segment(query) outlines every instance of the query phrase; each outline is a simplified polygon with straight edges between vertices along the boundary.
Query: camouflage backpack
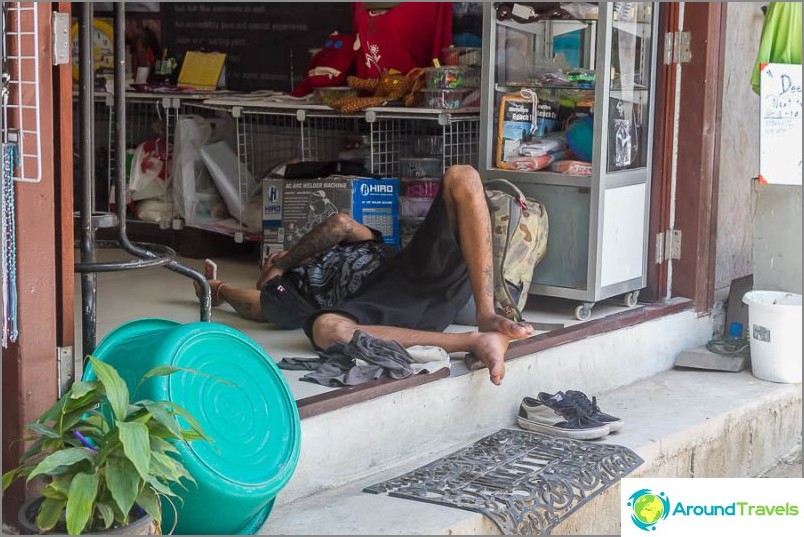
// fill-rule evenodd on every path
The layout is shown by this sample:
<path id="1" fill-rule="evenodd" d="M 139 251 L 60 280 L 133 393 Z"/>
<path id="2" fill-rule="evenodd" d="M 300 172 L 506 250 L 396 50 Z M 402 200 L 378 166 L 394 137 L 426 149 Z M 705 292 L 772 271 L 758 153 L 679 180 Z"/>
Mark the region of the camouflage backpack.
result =
<path id="1" fill-rule="evenodd" d="M 494 179 L 486 182 L 486 195 L 489 201 L 491 215 L 495 304 L 499 313 L 514 321 L 522 321 L 521 310 L 525 305 L 534 270 L 546 254 L 548 234 L 548 214 L 543 204 L 536 199 L 526 197 L 521 190 L 507 180 Z M 509 192 L 497 189 L 498 186 Z"/>

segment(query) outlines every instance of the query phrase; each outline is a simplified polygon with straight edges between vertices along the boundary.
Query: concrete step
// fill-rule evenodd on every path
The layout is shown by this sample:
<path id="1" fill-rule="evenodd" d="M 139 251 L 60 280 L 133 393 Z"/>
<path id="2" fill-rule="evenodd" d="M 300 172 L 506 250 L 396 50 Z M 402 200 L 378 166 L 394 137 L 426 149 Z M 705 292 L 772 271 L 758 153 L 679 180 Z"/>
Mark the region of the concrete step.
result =
<path id="1" fill-rule="evenodd" d="M 603 409 L 626 420 L 624 430 L 601 440 L 633 449 L 645 462 L 628 477 L 756 477 L 767 470 L 801 441 L 802 405 L 801 385 L 776 384 L 756 379 L 748 372 L 737 373 L 668 370 L 608 391 L 586 390 L 590 395 L 596 394 Z M 408 426 L 383 419 L 400 401 L 392 398 L 380 406 L 374 401 L 374 411 L 390 410 L 385 414 L 363 414 L 363 423 L 320 416 L 336 439 L 344 427 L 363 444 L 352 451 L 348 460 L 324 456 L 339 451 L 337 443 L 321 438 L 319 445 L 303 447 L 303 451 L 318 450 L 318 491 L 305 497 L 282 493 L 261 534 L 497 534 L 496 526 L 479 513 L 361 492 L 363 488 L 415 469 L 502 428 L 515 426 L 515 408 L 503 413 L 494 411 L 492 420 L 481 418 L 488 413 L 478 398 L 475 405 L 466 405 L 450 416 L 472 438 L 456 441 L 457 435 L 449 431 L 429 439 L 409 432 Z M 620 492 L 617 484 L 584 505 L 554 529 L 553 534 L 618 534 L 620 530 Z M 429 393 L 404 393 L 405 407 L 440 415 L 452 394 L 438 398 Z M 377 469 L 326 490 L 319 485 L 340 475 L 356 476 L 355 467 Z M 397 435 L 394 443 L 378 443 L 370 432 L 378 427 Z M 467 376 L 463 389 L 468 391 L 484 379 Z M 314 475 L 314 468 L 303 468 L 302 479 Z M 530 392 L 555 389 L 534 384 Z M 516 374 L 518 367 L 509 367 L 509 375 Z M 579 386 L 570 382 L 563 389 Z M 423 424 L 421 429 L 432 434 Z"/>
<path id="2" fill-rule="evenodd" d="M 507 374 L 501 387 L 490 383 L 487 370 L 466 371 L 459 359 L 449 377 L 307 418 L 302 421 L 302 441 L 299 463 L 293 476 L 278 498 L 275 507 L 374 475 L 393 467 L 418 463 L 425 458 L 434 459 L 453 448 L 466 445 L 513 422 L 513 418 L 523 397 L 542 391 L 552 392 L 574 388 L 592 395 L 606 392 L 670 369 L 681 350 L 700 346 L 712 336 L 711 319 L 687 310 L 672 315 L 565 344 L 507 362 Z"/>

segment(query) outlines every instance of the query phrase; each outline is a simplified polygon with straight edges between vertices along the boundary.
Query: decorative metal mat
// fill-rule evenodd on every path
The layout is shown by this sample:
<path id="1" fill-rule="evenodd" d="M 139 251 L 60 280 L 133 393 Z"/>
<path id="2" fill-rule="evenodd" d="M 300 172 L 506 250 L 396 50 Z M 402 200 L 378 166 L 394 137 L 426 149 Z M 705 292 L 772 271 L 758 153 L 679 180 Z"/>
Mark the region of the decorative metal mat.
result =
<path id="1" fill-rule="evenodd" d="M 644 462 L 636 453 L 622 446 L 574 440 L 521 430 L 503 429 L 467 447 L 402 476 L 365 488 L 366 492 L 419 501 L 479 512 L 490 518 L 504 534 L 544 534 L 574 511 Z"/>

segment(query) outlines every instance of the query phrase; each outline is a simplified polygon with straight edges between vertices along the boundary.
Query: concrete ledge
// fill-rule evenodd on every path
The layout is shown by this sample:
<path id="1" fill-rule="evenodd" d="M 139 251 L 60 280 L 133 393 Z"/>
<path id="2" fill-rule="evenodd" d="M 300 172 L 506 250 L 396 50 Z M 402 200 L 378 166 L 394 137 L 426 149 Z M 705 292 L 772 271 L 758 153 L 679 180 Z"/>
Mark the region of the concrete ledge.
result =
<path id="1" fill-rule="evenodd" d="M 514 416 L 523 397 L 534 393 L 574 388 L 592 394 L 606 392 L 670 369 L 681 350 L 703 344 L 711 334 L 711 319 L 698 316 L 693 310 L 684 312 L 580 340 L 507 362 L 507 373 L 503 385 L 498 387 L 489 382 L 487 369 L 440 380 L 352 405 L 302 420 L 302 444 L 299 464 L 293 477 L 278 499 L 275 509 L 279 510 L 283 504 L 397 467 L 416 464 L 426 458 L 432 459 L 513 423 Z"/>
<path id="2" fill-rule="evenodd" d="M 627 422 L 622 432 L 606 437 L 603 441 L 626 446 L 636 451 L 646 462 L 630 476 L 635 477 L 742 477 L 759 475 L 788 453 L 800 441 L 802 412 L 801 385 L 777 384 L 758 380 L 749 373 L 731 373 L 672 370 L 599 395 L 599 402 L 604 410 L 620 416 Z M 442 450 L 435 454 L 421 451 L 415 439 L 399 437 L 411 458 L 398 465 L 358 479 L 349 484 L 289 502 L 279 501 L 261 534 L 496 534 L 496 526 L 477 513 L 361 492 L 363 487 L 414 469 L 460 447 L 449 442 L 449 437 L 440 437 Z M 555 528 L 553 534 L 617 534 L 620 530 L 619 486 L 615 486 L 600 495 Z M 385 461 L 395 447 L 366 442 L 363 448 L 354 452 L 352 457 Z M 513 427 L 514 415 L 513 411 L 493 429 L 475 430 L 474 441 L 502 427 Z M 321 472 L 337 472 L 338 468 L 321 467 Z M 327 452 L 332 445 L 320 444 L 317 449 Z"/>

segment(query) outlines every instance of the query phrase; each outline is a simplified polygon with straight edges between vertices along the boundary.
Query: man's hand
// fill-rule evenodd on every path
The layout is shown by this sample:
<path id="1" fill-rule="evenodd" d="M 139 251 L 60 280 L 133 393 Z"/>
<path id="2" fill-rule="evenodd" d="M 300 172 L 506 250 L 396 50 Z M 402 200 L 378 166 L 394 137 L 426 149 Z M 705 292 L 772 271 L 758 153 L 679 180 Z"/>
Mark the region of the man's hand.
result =
<path id="1" fill-rule="evenodd" d="M 262 264 L 261 269 L 262 273 L 256 284 L 256 289 L 261 290 L 264 284 L 274 278 L 274 277 L 283 275 L 286 270 L 277 266 L 277 262 L 288 254 L 288 251 L 283 250 L 269 256 L 267 260 Z"/>

